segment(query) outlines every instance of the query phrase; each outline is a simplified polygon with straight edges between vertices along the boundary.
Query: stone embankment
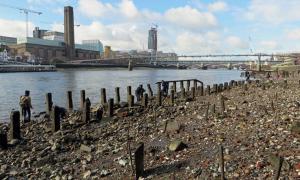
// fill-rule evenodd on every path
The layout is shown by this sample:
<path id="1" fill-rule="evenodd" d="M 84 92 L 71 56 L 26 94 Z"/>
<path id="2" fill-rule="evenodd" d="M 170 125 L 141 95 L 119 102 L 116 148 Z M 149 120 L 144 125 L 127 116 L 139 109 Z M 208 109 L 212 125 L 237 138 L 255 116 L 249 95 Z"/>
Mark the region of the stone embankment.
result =
<path id="1" fill-rule="evenodd" d="M 0 179 L 7 179 L 13 177 L 20 179 L 145 179 L 282 179 L 300 179 L 300 84 L 296 78 L 288 78 L 287 80 L 265 81 L 246 83 L 241 81 L 215 85 L 210 89 L 209 85 L 203 94 L 203 85 L 199 88 L 192 88 L 188 86 L 180 92 L 171 91 L 170 96 L 158 98 L 162 96 L 152 97 L 151 87 L 141 103 L 133 103 L 132 94 L 128 94 L 129 108 L 127 103 L 119 103 L 118 96 L 115 105 L 112 100 L 106 101 L 105 90 L 101 90 L 104 107 L 104 113 L 102 118 L 102 108 L 90 107 L 88 101 L 82 101 L 81 110 L 77 111 L 72 110 L 70 98 L 68 104 L 68 112 L 60 113 L 64 109 L 56 107 L 52 108 L 51 95 L 48 94 L 47 113 L 41 115 L 29 123 L 20 125 L 20 133 L 18 129 L 18 112 L 12 113 L 10 126 L 1 124 L 2 133 L 0 137 L 1 146 L 0 155 Z M 86 100 L 84 92 L 81 92 L 82 100 Z M 8 131 L 8 145 L 4 142 Z M 68 92 L 69 97 L 73 96 Z"/>

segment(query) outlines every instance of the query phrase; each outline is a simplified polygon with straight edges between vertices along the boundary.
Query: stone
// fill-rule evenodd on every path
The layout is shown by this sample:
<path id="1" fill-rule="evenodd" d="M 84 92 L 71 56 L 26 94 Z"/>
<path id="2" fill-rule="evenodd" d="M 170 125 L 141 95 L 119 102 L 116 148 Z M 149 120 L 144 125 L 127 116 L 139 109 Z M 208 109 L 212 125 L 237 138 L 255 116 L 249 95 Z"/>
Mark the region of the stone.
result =
<path id="1" fill-rule="evenodd" d="M 91 175 L 92 174 L 90 170 L 86 171 L 83 175 L 83 178 L 86 179 L 88 179 Z"/>
<path id="2" fill-rule="evenodd" d="M 20 143 L 20 140 L 18 139 L 13 139 L 8 143 L 13 146 L 14 146 Z"/>
<path id="3" fill-rule="evenodd" d="M 51 148 L 52 151 L 55 151 L 60 150 L 61 146 L 57 143 L 54 143 Z"/>
<path id="4" fill-rule="evenodd" d="M 172 141 L 169 145 L 169 150 L 172 151 L 178 151 L 182 150 L 187 147 L 182 141 L 178 140 L 176 140 Z"/>
<path id="5" fill-rule="evenodd" d="M 102 171 L 101 169 L 100 176 L 103 177 L 108 176 L 110 174 L 109 171 L 103 169 Z"/>
<path id="6" fill-rule="evenodd" d="M 280 160 L 280 157 L 273 154 L 270 154 L 268 157 L 268 161 L 272 166 L 273 168 L 277 168 L 278 165 Z M 291 169 L 289 168 L 291 168 L 289 163 L 285 160 L 283 160 L 282 168 L 289 170 Z"/>
<path id="7" fill-rule="evenodd" d="M 162 128 L 164 129 L 166 125 L 166 132 L 174 132 L 179 133 L 180 129 L 181 129 L 181 125 L 176 121 L 166 121 L 163 126 Z"/>
<path id="8" fill-rule="evenodd" d="M 81 151 L 90 153 L 92 150 L 92 148 L 86 145 L 82 144 L 81 143 L 80 149 Z"/>
<path id="9" fill-rule="evenodd" d="M 300 122 L 297 122 L 293 124 L 291 128 L 291 132 L 295 134 L 300 134 Z"/>
<path id="10" fill-rule="evenodd" d="M 126 166 L 128 163 L 128 161 L 123 159 L 121 159 L 117 162 L 122 166 Z"/>

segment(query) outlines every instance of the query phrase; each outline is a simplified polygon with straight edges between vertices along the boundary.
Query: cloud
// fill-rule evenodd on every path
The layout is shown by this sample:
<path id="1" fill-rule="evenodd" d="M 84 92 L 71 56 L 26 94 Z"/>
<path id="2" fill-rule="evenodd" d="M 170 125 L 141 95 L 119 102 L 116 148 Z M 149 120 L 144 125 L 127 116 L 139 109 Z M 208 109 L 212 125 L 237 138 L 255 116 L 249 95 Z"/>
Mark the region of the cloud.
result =
<path id="1" fill-rule="evenodd" d="M 263 40 L 265 41 L 262 41 L 259 43 L 262 47 L 262 49 L 269 50 L 276 50 L 278 47 L 278 43 L 275 41 L 271 41 L 273 40 L 269 41 Z"/>
<path id="2" fill-rule="evenodd" d="M 299 11 L 300 7 L 300 1 L 298 0 L 290 0 L 286 1 L 282 0 L 252 0 L 249 6 L 244 15 L 245 15 L 247 19 L 255 21 L 260 21 L 269 23 L 274 24 L 279 24 L 283 23 L 288 22 L 300 21 L 300 15 Z"/>
<path id="3" fill-rule="evenodd" d="M 225 41 L 226 41 L 227 44 L 232 48 L 244 49 L 248 49 L 249 48 L 249 44 L 246 42 L 241 40 L 239 37 L 235 36 L 231 36 L 227 37 Z"/>
<path id="4" fill-rule="evenodd" d="M 107 15 L 110 13 L 114 14 L 116 11 L 114 7 L 109 3 L 102 3 L 101 1 L 95 0 L 79 0 L 78 3 L 78 8 L 79 12 L 80 12 L 86 16 L 92 18 L 105 18 L 109 17 Z"/>
<path id="5" fill-rule="evenodd" d="M 165 13 L 165 17 L 167 21 L 180 27 L 196 30 L 199 29 L 216 27 L 218 24 L 216 17 L 211 13 L 207 12 L 201 12 L 198 10 L 189 6 L 183 6 L 185 7 L 172 8 L 170 9 Z"/>
<path id="6" fill-rule="evenodd" d="M 294 30 L 289 30 L 287 33 L 287 38 L 291 40 L 300 40 L 300 29 L 292 29 Z"/>
<path id="7" fill-rule="evenodd" d="M 0 30 L 2 36 L 19 37 L 25 37 L 26 35 L 26 25 L 25 21 L 9 20 L 4 19 L 0 19 L 0 25 L 1 23 Z M 29 35 L 31 35 L 30 31 L 34 28 L 34 24 L 31 22 L 29 22 L 28 25 Z"/>
<path id="8" fill-rule="evenodd" d="M 228 10 L 228 6 L 227 3 L 226 3 L 222 1 L 218 1 L 213 3 L 212 3 L 208 5 L 208 10 L 212 12 L 226 11 Z"/>
<path id="9" fill-rule="evenodd" d="M 138 16 L 139 14 L 139 12 L 132 0 L 122 0 L 120 4 L 119 3 L 119 8 L 122 13 L 127 17 L 130 18 L 134 18 Z"/>

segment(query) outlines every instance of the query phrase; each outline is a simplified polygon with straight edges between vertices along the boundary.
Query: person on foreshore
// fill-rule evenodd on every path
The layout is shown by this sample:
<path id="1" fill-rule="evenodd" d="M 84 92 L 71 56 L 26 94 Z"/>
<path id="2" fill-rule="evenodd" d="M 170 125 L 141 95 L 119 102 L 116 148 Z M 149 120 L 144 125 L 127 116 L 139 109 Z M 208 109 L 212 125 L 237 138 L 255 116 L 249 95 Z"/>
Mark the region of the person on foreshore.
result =
<path id="1" fill-rule="evenodd" d="M 20 97 L 20 103 L 19 103 L 22 110 L 22 115 L 24 119 L 24 123 L 29 122 L 30 122 L 31 114 L 31 109 L 33 109 L 31 102 L 30 93 L 30 91 L 26 90 L 25 93 L 25 95 Z"/>
<path id="2" fill-rule="evenodd" d="M 135 94 L 138 102 L 139 101 L 140 101 L 144 92 L 145 92 L 144 87 L 143 89 L 142 85 L 139 85 L 135 92 Z"/>
<path id="3" fill-rule="evenodd" d="M 166 83 L 163 79 L 162 81 L 162 88 L 163 94 L 165 97 L 168 93 L 168 91 L 169 85 L 167 81 Z"/>

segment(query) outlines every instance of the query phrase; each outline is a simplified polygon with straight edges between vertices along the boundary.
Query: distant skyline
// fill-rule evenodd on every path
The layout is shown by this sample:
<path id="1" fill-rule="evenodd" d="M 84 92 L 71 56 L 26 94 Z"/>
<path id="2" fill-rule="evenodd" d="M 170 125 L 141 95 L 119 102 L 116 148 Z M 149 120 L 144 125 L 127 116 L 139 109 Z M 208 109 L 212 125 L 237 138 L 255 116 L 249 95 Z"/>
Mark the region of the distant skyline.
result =
<path id="1" fill-rule="evenodd" d="M 148 31 L 153 24 L 158 24 L 158 49 L 163 51 L 174 52 L 181 54 L 205 54 L 228 53 L 256 53 L 263 52 L 270 53 L 300 51 L 300 0 L 241 0 L 243 1 L 231 0 L 218 1 L 210 0 L 1 0 L 0 5 L 0 35 L 17 37 L 26 35 L 25 22 L 25 15 L 16 9 L 5 7 L 2 4 L 44 12 L 43 15 L 29 14 L 30 27 L 29 31 L 32 36 L 32 31 L 35 26 L 45 29 L 63 31 L 63 7 L 69 5 L 74 7 L 75 20 L 75 24 L 80 24 L 80 27 L 75 27 L 75 35 L 76 43 L 86 39 L 97 39 L 103 42 L 103 44 L 112 46 L 112 50 L 131 50 L 129 49 L 147 50 L 147 41 Z"/>

